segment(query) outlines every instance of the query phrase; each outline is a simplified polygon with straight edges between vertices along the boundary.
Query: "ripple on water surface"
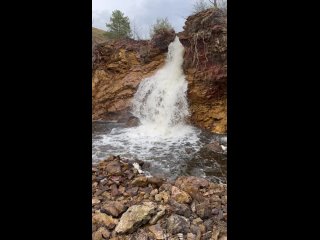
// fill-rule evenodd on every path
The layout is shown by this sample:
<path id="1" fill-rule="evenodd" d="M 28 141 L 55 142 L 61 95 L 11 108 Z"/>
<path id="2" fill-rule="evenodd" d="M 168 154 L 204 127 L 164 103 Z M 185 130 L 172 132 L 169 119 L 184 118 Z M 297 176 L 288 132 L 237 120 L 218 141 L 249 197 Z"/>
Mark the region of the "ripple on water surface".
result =
<path id="1" fill-rule="evenodd" d="M 111 155 L 117 155 L 134 160 L 142 160 L 149 163 L 145 169 L 153 175 L 162 175 L 173 179 L 180 175 L 193 175 L 207 178 L 216 182 L 226 182 L 226 162 L 227 158 L 226 154 L 219 154 L 205 151 L 203 147 L 211 141 L 217 139 L 218 135 L 205 132 L 191 126 L 178 126 L 168 132 L 158 132 L 162 129 L 154 129 L 145 126 L 141 126 L 130 128 L 125 128 L 120 124 L 103 122 L 93 123 L 92 161 L 95 162 L 102 160 Z"/>

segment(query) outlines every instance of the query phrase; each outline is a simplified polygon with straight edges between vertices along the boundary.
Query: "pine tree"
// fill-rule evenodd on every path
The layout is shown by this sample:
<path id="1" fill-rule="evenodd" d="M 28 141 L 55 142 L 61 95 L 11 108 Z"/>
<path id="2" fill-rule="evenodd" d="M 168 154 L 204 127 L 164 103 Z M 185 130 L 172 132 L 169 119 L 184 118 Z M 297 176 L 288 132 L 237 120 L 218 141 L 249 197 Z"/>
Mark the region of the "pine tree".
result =
<path id="1" fill-rule="evenodd" d="M 119 39 L 122 38 L 130 38 L 132 34 L 131 31 L 130 25 L 130 21 L 128 17 L 124 15 L 121 11 L 117 10 L 116 10 L 112 12 L 112 16 L 110 17 L 110 21 L 109 25 L 108 22 L 106 25 L 109 30 L 108 31 L 108 36 L 111 38 Z"/>

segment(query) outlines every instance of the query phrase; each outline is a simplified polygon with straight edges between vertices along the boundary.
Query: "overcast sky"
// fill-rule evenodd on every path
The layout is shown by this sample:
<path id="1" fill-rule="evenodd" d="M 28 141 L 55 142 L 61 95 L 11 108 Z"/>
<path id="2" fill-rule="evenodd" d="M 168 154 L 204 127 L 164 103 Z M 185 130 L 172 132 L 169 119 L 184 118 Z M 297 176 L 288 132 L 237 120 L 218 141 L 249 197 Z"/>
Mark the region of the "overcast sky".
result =
<path id="1" fill-rule="evenodd" d="M 109 21 L 112 11 L 117 9 L 123 12 L 127 16 L 128 16 L 131 22 L 134 22 L 137 29 L 142 38 L 149 38 L 149 30 L 151 25 L 154 24 L 157 18 L 163 18 L 167 17 L 169 21 L 174 28 L 176 32 L 182 31 L 185 20 L 192 12 L 192 7 L 196 0 L 92 0 L 92 13 L 93 21 L 92 25 L 95 27 L 106 30 L 105 24 Z"/>

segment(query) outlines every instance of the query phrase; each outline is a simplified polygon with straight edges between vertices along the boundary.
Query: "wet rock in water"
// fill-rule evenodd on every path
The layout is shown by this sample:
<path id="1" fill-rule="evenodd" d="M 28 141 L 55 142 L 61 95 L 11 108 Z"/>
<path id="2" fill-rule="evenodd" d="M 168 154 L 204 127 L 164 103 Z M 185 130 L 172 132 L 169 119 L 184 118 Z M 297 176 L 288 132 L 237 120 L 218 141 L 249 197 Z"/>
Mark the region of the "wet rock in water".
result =
<path id="1" fill-rule="evenodd" d="M 148 180 L 146 176 L 139 176 L 137 177 L 131 182 L 132 186 L 144 187 L 148 185 Z"/>
<path id="2" fill-rule="evenodd" d="M 131 233 L 135 231 L 136 229 L 150 220 L 155 211 L 155 207 L 153 206 L 141 205 L 133 205 L 122 215 L 118 224 L 115 229 L 116 233 L 122 234 L 127 233 Z"/>
<path id="3" fill-rule="evenodd" d="M 191 198 L 189 194 L 184 191 L 183 191 L 178 188 L 174 186 L 173 186 L 171 190 L 171 196 L 176 202 L 181 203 L 190 203 L 192 199 Z"/>
<path id="4" fill-rule="evenodd" d="M 113 216 L 113 217 L 117 217 L 123 213 L 126 209 L 126 206 L 120 202 L 118 201 L 112 201 L 108 202 L 102 206 L 102 209 L 105 210 L 106 213 Z"/>
<path id="5" fill-rule="evenodd" d="M 151 224 L 155 224 L 161 217 L 165 215 L 166 210 L 165 206 L 161 205 L 158 207 L 158 211 L 154 216 L 149 222 Z"/>
<path id="6" fill-rule="evenodd" d="M 107 214 L 98 212 L 93 215 L 92 220 L 93 224 L 101 224 L 105 225 L 108 229 L 112 229 L 118 224 L 118 220 L 113 218 Z"/>
<path id="7" fill-rule="evenodd" d="M 165 239 L 164 232 L 161 226 L 159 225 L 161 224 L 158 224 L 150 226 L 148 228 L 153 235 L 154 235 L 155 239 L 160 240 Z"/>
<path id="8" fill-rule="evenodd" d="M 99 229 L 92 234 L 92 240 L 102 240 L 109 239 L 110 235 L 110 232 L 106 229 L 104 227 L 100 227 Z"/>
<path id="9" fill-rule="evenodd" d="M 167 231 L 171 234 L 183 233 L 186 234 L 189 232 L 190 223 L 188 219 L 182 216 L 174 214 L 172 214 L 167 220 Z"/>
<path id="10" fill-rule="evenodd" d="M 140 125 L 140 121 L 139 118 L 132 116 L 130 116 L 125 125 L 127 127 L 135 127 Z"/>
<path id="11" fill-rule="evenodd" d="M 121 166 L 119 161 L 115 160 L 110 162 L 109 162 L 106 167 L 106 168 L 108 175 L 120 175 L 121 173 Z"/>
<path id="12" fill-rule="evenodd" d="M 192 153 L 193 149 L 191 148 L 185 148 L 186 153 L 188 154 Z"/>
<path id="13" fill-rule="evenodd" d="M 204 146 L 204 148 L 206 151 L 219 153 L 223 153 L 224 151 L 220 145 L 218 141 L 214 141 Z"/>

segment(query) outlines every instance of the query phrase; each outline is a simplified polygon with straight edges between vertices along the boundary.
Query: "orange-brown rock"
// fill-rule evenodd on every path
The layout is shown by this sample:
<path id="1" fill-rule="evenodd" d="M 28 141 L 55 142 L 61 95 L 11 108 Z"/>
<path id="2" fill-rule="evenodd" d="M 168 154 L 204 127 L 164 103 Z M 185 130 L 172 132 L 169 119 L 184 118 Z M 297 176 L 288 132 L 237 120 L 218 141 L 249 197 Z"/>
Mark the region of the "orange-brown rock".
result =
<path id="1" fill-rule="evenodd" d="M 184 58 L 184 69 L 188 83 L 188 98 L 191 115 L 191 122 L 200 127 L 219 133 L 227 133 L 227 20 L 226 15 L 222 10 L 216 9 L 209 9 L 191 16 L 187 18 L 184 28 L 184 31 L 178 34 L 180 41 L 184 46 L 186 51 Z"/>
<path id="2" fill-rule="evenodd" d="M 109 40 L 100 44 L 96 45 L 93 51 L 93 60 L 92 93 L 92 116 L 93 120 L 108 119 L 114 118 L 117 120 L 125 115 L 120 113 L 127 113 L 134 95 L 141 80 L 151 75 L 163 65 L 165 60 L 165 54 L 167 50 L 158 48 L 149 41 L 138 41 L 129 39 L 115 41 Z"/>

